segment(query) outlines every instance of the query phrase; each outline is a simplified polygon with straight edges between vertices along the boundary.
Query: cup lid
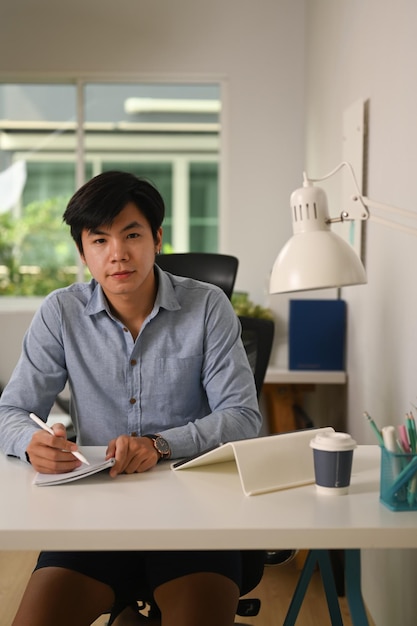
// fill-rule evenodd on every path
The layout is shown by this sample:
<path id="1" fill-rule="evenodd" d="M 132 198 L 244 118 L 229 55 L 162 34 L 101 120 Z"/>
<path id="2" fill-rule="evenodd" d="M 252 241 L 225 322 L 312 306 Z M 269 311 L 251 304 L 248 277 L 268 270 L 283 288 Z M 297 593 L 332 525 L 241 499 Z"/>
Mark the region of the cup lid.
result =
<path id="1" fill-rule="evenodd" d="M 316 435 L 310 442 L 310 447 L 318 450 L 331 451 L 353 450 L 357 446 L 356 442 L 349 434 L 341 432 L 330 432 L 326 433 L 321 433 Z"/>

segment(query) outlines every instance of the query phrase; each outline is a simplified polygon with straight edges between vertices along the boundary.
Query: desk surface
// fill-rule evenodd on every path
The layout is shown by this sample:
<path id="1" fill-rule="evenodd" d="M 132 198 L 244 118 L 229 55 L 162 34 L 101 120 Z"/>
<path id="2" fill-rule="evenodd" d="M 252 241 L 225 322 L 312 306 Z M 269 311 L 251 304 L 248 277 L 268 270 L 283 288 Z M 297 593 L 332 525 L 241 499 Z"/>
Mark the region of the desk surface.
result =
<path id="1" fill-rule="evenodd" d="M 375 446 L 360 446 L 355 450 L 352 480 L 349 496 L 325 496 L 317 494 L 314 485 L 249 497 L 244 495 L 234 463 L 173 472 L 168 463 L 162 463 L 148 473 L 120 476 L 113 480 L 105 473 L 61 486 L 39 487 L 32 485 L 34 470 L 17 460 L 0 456 L 0 550 L 77 549 L 147 549 L 248 548 L 252 549 L 305 548 L 382 548 L 417 547 L 417 512 L 391 512 L 379 503 L 379 448 Z"/>

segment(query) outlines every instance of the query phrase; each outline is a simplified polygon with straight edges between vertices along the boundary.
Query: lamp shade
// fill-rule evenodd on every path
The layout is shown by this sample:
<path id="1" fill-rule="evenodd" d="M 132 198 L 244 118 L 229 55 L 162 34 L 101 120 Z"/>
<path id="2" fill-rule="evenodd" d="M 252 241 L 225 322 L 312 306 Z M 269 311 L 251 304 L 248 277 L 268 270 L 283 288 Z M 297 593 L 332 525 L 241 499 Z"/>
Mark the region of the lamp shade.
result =
<path id="1" fill-rule="evenodd" d="M 270 293 L 280 293 L 336 287 L 366 283 L 366 274 L 361 261 L 352 247 L 342 238 L 331 231 L 326 194 L 321 188 L 313 187 L 308 181 L 305 186 L 293 192 L 291 199 L 293 226 L 294 235 L 286 244 L 278 256 L 274 264 L 270 280 Z"/>

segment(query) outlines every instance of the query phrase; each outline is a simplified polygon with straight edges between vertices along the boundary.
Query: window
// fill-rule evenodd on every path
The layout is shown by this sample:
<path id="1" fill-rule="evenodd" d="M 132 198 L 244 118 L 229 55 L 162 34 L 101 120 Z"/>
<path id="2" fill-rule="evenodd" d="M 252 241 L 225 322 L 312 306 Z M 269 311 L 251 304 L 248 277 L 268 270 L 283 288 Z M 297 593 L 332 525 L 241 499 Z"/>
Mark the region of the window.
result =
<path id="1" fill-rule="evenodd" d="M 166 217 L 164 223 L 164 251 L 218 251 L 219 85 L 89 83 L 85 85 L 17 84 L 0 84 L 0 295 L 44 295 L 53 289 L 85 277 L 67 228 L 61 221 L 68 200 L 78 186 L 100 172 L 118 168 L 145 177 L 154 183 L 163 195 L 166 205 Z"/>

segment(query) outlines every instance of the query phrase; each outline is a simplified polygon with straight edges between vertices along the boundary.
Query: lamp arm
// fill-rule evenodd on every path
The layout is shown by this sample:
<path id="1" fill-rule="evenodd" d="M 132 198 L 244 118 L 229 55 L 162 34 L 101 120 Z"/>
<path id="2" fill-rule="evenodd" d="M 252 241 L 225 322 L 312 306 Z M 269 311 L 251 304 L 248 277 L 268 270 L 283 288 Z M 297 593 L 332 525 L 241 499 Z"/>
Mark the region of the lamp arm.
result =
<path id="1" fill-rule="evenodd" d="M 405 217 L 416 220 L 417 218 L 417 213 L 406 209 L 404 209 L 387 204 L 372 200 L 365 196 L 363 196 L 356 198 L 355 196 L 353 199 L 358 200 L 363 204 L 367 206 L 387 212 L 389 212 L 404 216 Z"/>
<path id="2" fill-rule="evenodd" d="M 389 216 L 387 218 L 381 217 L 374 212 L 370 215 L 371 221 L 381 224 L 389 228 L 393 228 L 415 236 L 417 236 L 417 228 L 415 225 L 417 218 L 417 212 L 392 206 L 387 204 L 372 200 L 364 196 L 353 199 L 360 200 L 361 203 L 380 211 L 386 213 L 393 215 L 394 219 Z M 405 218 L 405 222 L 397 221 L 395 219 Z"/>

